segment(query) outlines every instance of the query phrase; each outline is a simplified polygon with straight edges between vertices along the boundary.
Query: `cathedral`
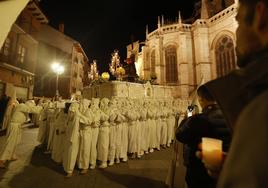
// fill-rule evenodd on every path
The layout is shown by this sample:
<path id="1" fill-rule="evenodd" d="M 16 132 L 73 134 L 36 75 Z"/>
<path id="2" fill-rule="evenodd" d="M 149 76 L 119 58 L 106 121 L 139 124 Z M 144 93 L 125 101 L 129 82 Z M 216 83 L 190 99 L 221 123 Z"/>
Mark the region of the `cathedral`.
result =
<path id="1" fill-rule="evenodd" d="M 165 21 L 164 16 L 158 18 L 157 29 L 149 32 L 147 26 L 146 31 L 146 38 L 144 42 L 137 41 L 127 46 L 127 56 L 135 55 L 135 64 L 138 76 L 149 81 L 152 76 L 156 77 L 156 83 L 160 85 L 168 86 L 173 88 L 172 96 L 176 98 L 188 99 L 195 89 L 199 84 L 222 76 L 236 68 L 236 57 L 235 50 L 236 40 L 235 33 L 238 25 L 235 19 L 237 12 L 238 4 L 238 0 L 202 0 L 196 3 L 194 13 L 192 18 L 186 20 L 182 19 L 180 13 L 176 22 L 172 23 Z"/>

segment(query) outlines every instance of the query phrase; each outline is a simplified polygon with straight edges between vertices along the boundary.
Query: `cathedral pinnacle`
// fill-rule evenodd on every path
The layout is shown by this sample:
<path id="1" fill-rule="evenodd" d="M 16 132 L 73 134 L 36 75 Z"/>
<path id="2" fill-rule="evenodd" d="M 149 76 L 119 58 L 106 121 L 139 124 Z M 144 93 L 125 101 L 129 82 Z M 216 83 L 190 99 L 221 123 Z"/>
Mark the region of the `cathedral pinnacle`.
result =
<path id="1" fill-rule="evenodd" d="M 146 25 L 146 38 L 148 38 L 148 25 Z"/>
<path id="2" fill-rule="evenodd" d="M 209 17 L 208 2 L 208 0 L 202 0 L 201 9 L 201 19 L 208 19 Z"/>
<path id="3" fill-rule="evenodd" d="M 182 23 L 181 12 L 179 10 L 179 15 L 178 22 L 181 26 Z"/>
<path id="4" fill-rule="evenodd" d="M 158 16 L 158 28 L 162 27 L 161 26 L 160 20 L 160 16 Z"/>

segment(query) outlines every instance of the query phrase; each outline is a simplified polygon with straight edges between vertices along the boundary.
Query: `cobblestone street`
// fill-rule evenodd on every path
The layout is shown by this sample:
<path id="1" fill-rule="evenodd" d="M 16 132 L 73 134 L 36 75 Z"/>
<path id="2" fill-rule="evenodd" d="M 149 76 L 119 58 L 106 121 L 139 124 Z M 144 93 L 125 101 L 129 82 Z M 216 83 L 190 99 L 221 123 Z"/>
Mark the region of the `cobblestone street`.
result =
<path id="1" fill-rule="evenodd" d="M 140 159 L 130 160 L 126 163 L 122 163 L 102 170 L 100 169 L 90 170 L 88 174 L 83 176 L 79 175 L 77 169 L 74 173 L 75 175 L 70 179 L 64 178 L 63 168 L 52 161 L 49 155 L 45 155 L 41 150 L 36 148 L 38 144 L 36 140 L 38 128 L 24 128 L 22 141 L 17 150 L 18 160 L 10 163 L 7 170 L 0 170 L 0 188 L 70 188 L 99 188 L 103 187 L 116 188 L 122 188 L 126 187 L 131 188 L 140 188 L 144 187 L 157 188 L 165 188 L 165 181 L 170 163 L 171 157 L 171 149 L 159 151 L 144 156 Z M 2 142 L 4 137 L 0 137 Z"/>

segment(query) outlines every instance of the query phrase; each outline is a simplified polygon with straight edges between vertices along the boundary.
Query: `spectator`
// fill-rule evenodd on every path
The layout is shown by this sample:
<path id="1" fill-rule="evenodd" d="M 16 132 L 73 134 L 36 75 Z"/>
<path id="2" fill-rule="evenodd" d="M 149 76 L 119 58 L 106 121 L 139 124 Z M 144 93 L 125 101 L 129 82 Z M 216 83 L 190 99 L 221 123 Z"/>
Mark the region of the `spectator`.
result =
<path id="1" fill-rule="evenodd" d="M 10 101 L 10 97 L 8 97 L 8 96 L 4 94 L 1 98 L 0 101 L 0 125 L 1 125 L 0 129 L 1 129 L 3 121 L 4 116 L 8 103 L 9 99 Z"/>
<path id="2" fill-rule="evenodd" d="M 226 125 L 226 122 L 222 115 L 222 114 L 215 101 L 208 91 L 204 86 L 200 86 L 198 90 L 198 99 L 201 106 L 203 110 L 201 114 L 196 114 L 187 119 L 183 121 L 179 127 L 176 132 L 176 138 L 184 144 L 184 163 L 187 169 L 185 179 L 189 188 L 197 188 L 202 187 L 211 188 L 216 186 L 216 181 L 208 175 L 207 171 L 202 162 L 195 154 L 198 149 L 198 146 L 201 141 L 202 137 L 206 137 L 217 138 L 223 140 L 224 146 L 228 146 L 230 139 L 230 132 Z M 228 147 L 224 147 L 225 150 Z"/>
<path id="3" fill-rule="evenodd" d="M 237 38 L 237 46 L 236 50 L 238 59 L 238 65 L 241 69 L 232 72 L 226 76 L 210 82 L 205 85 L 217 100 L 233 128 L 233 140 L 221 173 L 218 186 L 220 188 L 226 187 L 231 188 L 244 188 L 267 187 L 268 183 L 267 175 L 268 173 L 268 151 L 267 147 L 268 143 L 267 137 L 268 113 L 268 107 L 267 103 L 268 93 L 268 65 L 267 61 L 268 57 L 268 0 L 240 0 L 240 5 L 236 19 L 239 25 L 236 36 Z"/>

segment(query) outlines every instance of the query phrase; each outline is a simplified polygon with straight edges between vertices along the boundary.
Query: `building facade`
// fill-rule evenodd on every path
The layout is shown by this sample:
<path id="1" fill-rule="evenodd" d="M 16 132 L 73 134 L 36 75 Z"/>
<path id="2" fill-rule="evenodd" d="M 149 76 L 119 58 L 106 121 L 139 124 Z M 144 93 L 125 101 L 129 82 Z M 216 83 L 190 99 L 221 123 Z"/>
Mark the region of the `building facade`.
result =
<path id="1" fill-rule="evenodd" d="M 0 95 L 7 94 L 5 95 L 12 96 L 15 90 L 17 98 L 24 98 L 22 99 L 32 98 L 33 94 L 34 80 L 35 72 L 35 68 L 37 60 L 38 42 L 35 37 L 39 31 L 41 26 L 48 23 L 47 19 L 38 6 L 38 2 L 31 0 L 27 5 L 21 13 L 12 27 L 3 45 L 0 50 Z"/>
<path id="2" fill-rule="evenodd" d="M 143 78 L 149 80 L 152 75 L 156 75 L 158 84 L 173 86 L 173 97 L 178 97 L 187 99 L 198 85 L 203 81 L 205 82 L 224 75 L 236 68 L 235 61 L 236 61 L 235 48 L 236 43 L 235 32 L 238 26 L 235 17 L 237 13 L 238 1 L 228 0 L 202 0 L 196 4 L 194 17 L 184 21 L 179 14 L 178 19 L 175 23 L 167 23 L 163 16 L 158 18 L 158 24 L 157 29 L 149 33 L 146 28 L 146 40 L 143 42 L 137 42 L 127 46 L 128 56 L 135 53 L 136 59 L 136 67 L 138 75 Z"/>
<path id="3" fill-rule="evenodd" d="M 57 30 L 48 25 L 43 25 L 40 30 L 38 37 L 39 44 L 38 53 L 38 61 L 36 69 L 36 74 L 34 88 L 34 96 L 41 97 L 52 97 L 56 95 L 56 74 L 51 70 L 51 65 L 56 62 L 62 64 L 64 67 L 64 73 L 59 76 L 58 87 L 60 95 L 64 98 L 70 98 L 71 94 L 77 91 L 81 91 L 83 89 L 84 71 L 84 67 L 88 64 L 88 59 L 80 43 L 71 38 L 64 34 L 64 25 L 60 25 L 59 30 Z"/>

